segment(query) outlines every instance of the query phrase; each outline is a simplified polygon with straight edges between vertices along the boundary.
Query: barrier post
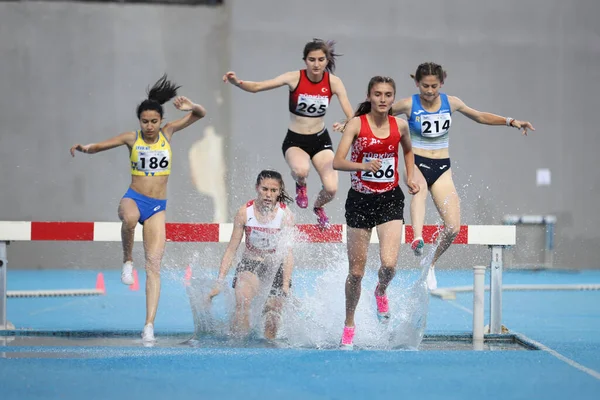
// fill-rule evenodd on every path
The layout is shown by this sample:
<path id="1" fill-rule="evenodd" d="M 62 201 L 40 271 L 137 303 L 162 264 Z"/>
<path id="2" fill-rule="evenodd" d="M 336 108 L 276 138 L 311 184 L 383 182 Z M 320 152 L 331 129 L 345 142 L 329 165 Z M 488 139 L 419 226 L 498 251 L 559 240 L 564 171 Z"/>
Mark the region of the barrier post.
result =
<path id="1" fill-rule="evenodd" d="M 484 307 L 485 285 L 485 278 L 486 266 L 474 266 L 473 269 L 474 276 L 473 297 L 473 342 L 479 341 L 483 341 L 484 337 Z"/>
<path id="2" fill-rule="evenodd" d="M 490 285 L 490 333 L 494 334 L 498 334 L 502 333 L 502 276 L 503 272 L 502 249 L 505 246 L 493 245 L 491 247 L 492 257 L 490 267 L 491 272 Z"/>
<path id="3" fill-rule="evenodd" d="M 7 273 L 6 275 L 7 267 L 7 251 L 6 247 L 8 242 L 4 241 L 0 241 L 0 329 L 7 330 L 6 304 L 7 300 Z"/>

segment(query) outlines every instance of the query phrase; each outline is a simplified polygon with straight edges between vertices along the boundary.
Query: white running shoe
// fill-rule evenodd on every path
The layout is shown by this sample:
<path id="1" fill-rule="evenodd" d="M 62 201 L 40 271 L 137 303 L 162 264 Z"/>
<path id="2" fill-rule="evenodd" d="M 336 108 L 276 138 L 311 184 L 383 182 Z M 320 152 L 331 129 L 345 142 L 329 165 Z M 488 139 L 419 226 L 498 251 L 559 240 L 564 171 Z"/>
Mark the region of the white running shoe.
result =
<path id="1" fill-rule="evenodd" d="M 133 270 L 133 265 L 131 261 L 128 261 L 123 264 L 121 276 L 121 280 L 123 284 L 127 285 L 131 285 L 134 283 Z"/>
<path id="2" fill-rule="evenodd" d="M 430 267 L 427 276 L 426 280 L 428 289 L 431 291 L 437 289 L 437 281 L 436 279 L 434 267 Z"/>
<path id="3" fill-rule="evenodd" d="M 148 342 L 155 341 L 154 331 L 153 324 L 149 323 L 144 326 L 142 334 L 142 339 L 144 342 Z"/>

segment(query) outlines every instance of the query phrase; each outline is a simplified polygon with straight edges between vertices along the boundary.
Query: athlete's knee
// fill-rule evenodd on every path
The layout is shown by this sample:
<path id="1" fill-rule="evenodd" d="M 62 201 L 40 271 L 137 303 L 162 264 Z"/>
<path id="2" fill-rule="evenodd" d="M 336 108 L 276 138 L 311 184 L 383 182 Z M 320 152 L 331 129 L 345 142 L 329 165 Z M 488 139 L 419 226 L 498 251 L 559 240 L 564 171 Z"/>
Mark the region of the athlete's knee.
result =
<path id="1" fill-rule="evenodd" d="M 334 198 L 336 196 L 338 187 L 337 182 L 329 182 L 323 184 L 323 192 L 324 190 L 326 196 L 330 198 Z"/>
<path id="2" fill-rule="evenodd" d="M 385 279 L 390 280 L 395 276 L 396 272 L 396 270 L 395 265 L 388 265 L 382 264 L 378 272 L 379 277 Z"/>
<path id="3" fill-rule="evenodd" d="M 127 213 L 123 212 L 125 213 L 120 213 L 119 217 L 121 220 L 124 228 L 128 230 L 134 230 L 137 224 L 139 219 L 139 215 L 135 213 Z"/>
<path id="4" fill-rule="evenodd" d="M 305 166 L 292 166 L 291 169 L 292 176 L 295 178 L 299 178 L 304 179 L 302 178 L 307 178 L 309 173 L 310 168 L 309 164 Z"/>
<path id="5" fill-rule="evenodd" d="M 359 286 L 361 283 L 364 276 L 364 272 L 362 271 L 350 271 L 347 277 L 347 281 L 350 285 L 355 286 Z"/>
<path id="6" fill-rule="evenodd" d="M 460 224 L 452 224 L 445 227 L 443 233 L 447 238 L 451 238 L 453 241 L 459 233 L 460 231 Z"/>

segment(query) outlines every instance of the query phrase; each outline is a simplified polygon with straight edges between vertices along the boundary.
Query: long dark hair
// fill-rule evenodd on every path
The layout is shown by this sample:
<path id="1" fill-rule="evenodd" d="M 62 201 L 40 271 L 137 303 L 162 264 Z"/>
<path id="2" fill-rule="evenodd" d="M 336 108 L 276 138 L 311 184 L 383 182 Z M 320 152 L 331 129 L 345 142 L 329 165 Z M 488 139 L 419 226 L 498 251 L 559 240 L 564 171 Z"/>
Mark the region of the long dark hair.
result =
<path id="1" fill-rule="evenodd" d="M 335 63 L 336 61 L 336 57 L 341 56 L 341 54 L 337 54 L 334 49 L 336 42 L 332 40 L 325 41 L 321 39 L 315 38 L 310 42 L 306 43 L 303 52 L 303 59 L 305 62 L 309 53 L 317 50 L 321 50 L 325 53 L 328 63 L 325 69 L 331 73 L 333 73 L 336 67 Z"/>
<path id="2" fill-rule="evenodd" d="M 256 182 L 256 186 L 260 185 L 261 181 L 264 179 L 274 179 L 278 181 L 280 185 L 280 194 L 275 201 L 280 202 L 287 204 L 290 204 L 293 200 L 291 196 L 289 196 L 285 189 L 285 185 L 281 174 L 274 170 L 263 170 L 258 174 Z"/>
<path id="3" fill-rule="evenodd" d="M 389 83 L 393 88 L 395 94 L 396 88 L 395 81 L 391 77 L 375 76 L 370 79 L 368 86 L 367 95 L 368 97 L 372 88 L 375 84 L 380 83 Z M 371 110 L 371 102 L 368 98 L 365 102 L 360 103 L 354 115 L 356 117 L 362 115 L 368 114 Z M 389 115 L 392 115 L 392 110 L 390 107 Z"/>
<path id="4" fill-rule="evenodd" d="M 414 75 L 413 74 L 409 75 L 417 82 L 420 82 L 423 77 L 432 75 L 437 76 L 441 83 L 444 83 L 445 79 L 447 75 L 446 71 L 443 69 L 441 65 L 431 62 L 426 62 L 419 65 Z"/>
<path id="5" fill-rule="evenodd" d="M 181 88 L 168 79 L 165 73 L 151 88 L 147 89 L 147 99 L 142 102 L 137 108 L 137 117 L 140 118 L 142 112 L 149 110 L 153 110 L 159 113 L 161 120 L 164 114 L 164 112 L 162 105 L 177 95 L 177 89 Z"/>

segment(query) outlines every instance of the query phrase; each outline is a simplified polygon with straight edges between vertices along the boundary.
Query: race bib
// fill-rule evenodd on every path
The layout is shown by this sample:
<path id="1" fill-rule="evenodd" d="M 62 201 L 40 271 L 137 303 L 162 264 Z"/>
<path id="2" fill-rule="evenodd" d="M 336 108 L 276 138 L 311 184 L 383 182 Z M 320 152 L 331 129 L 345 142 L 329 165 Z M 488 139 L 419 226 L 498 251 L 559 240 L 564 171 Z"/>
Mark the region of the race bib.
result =
<path id="1" fill-rule="evenodd" d="M 300 94 L 298 97 L 298 101 L 296 111 L 299 114 L 315 117 L 325 115 L 329 102 L 329 98 L 320 96 L 313 96 Z"/>
<path id="2" fill-rule="evenodd" d="M 277 241 L 275 235 L 272 233 L 265 232 L 255 229 L 250 230 L 249 240 L 250 244 L 257 249 L 266 251 L 267 250 L 272 250 L 276 249 Z"/>
<path id="3" fill-rule="evenodd" d="M 435 138 L 443 135 L 447 133 L 451 125 L 451 115 L 448 113 L 441 113 L 439 114 L 425 114 L 421 116 L 421 133 L 423 137 Z"/>
<path id="4" fill-rule="evenodd" d="M 395 162 L 395 158 L 385 158 L 381 160 L 382 164 L 379 170 L 374 173 L 369 171 L 367 172 L 363 172 L 361 176 L 361 180 L 367 181 L 383 183 L 394 182 L 396 173 Z M 366 162 L 370 162 L 374 158 L 364 158 L 363 161 Z"/>
<path id="5" fill-rule="evenodd" d="M 137 171 L 150 172 L 154 172 L 154 173 L 168 170 L 170 163 L 170 159 L 168 150 L 150 150 L 146 151 L 138 151 L 138 161 L 136 167 Z"/>

